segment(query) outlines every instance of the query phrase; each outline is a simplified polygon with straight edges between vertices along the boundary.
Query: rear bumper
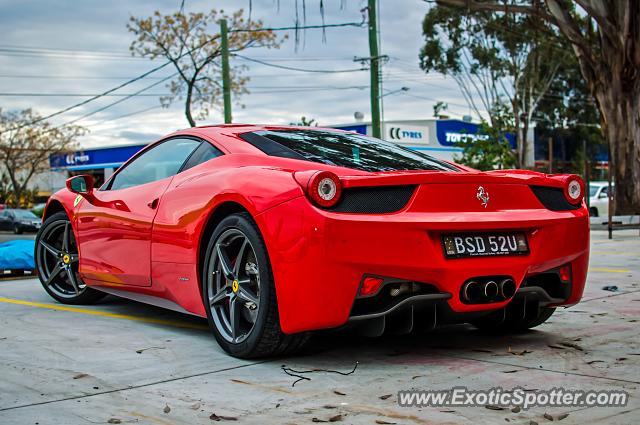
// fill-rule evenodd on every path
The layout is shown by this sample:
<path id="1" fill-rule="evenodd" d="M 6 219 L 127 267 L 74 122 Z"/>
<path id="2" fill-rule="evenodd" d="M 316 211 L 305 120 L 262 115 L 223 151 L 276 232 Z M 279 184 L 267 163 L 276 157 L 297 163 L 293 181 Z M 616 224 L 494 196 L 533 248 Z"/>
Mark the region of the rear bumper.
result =
<path id="1" fill-rule="evenodd" d="M 561 300 L 553 299 L 551 305 L 572 305 L 581 298 L 586 278 L 589 250 L 589 218 L 586 208 L 563 212 L 555 212 L 544 209 L 450 213 L 442 212 L 404 212 L 382 215 L 332 213 L 315 208 L 302 196 L 263 212 L 256 219 L 265 237 L 274 274 L 282 329 L 288 333 L 341 326 L 349 320 L 362 278 L 366 274 L 383 276 L 431 285 L 439 293 L 447 295 L 441 299 L 455 313 L 465 313 L 503 308 L 509 301 L 480 304 L 464 304 L 460 299 L 460 288 L 466 280 L 479 276 L 506 275 L 514 279 L 519 289 L 527 277 L 570 263 L 572 268 L 572 281 L 569 296 Z M 441 234 L 456 232 L 510 231 L 525 231 L 531 252 L 521 256 L 446 259 L 441 246 Z"/>

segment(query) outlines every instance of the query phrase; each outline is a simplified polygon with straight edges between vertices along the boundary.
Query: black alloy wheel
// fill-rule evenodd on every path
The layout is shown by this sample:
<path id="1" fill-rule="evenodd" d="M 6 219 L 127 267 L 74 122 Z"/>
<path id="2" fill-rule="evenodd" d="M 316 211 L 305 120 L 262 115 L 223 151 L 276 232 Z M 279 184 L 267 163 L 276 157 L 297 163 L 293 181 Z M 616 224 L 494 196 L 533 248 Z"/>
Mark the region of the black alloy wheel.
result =
<path id="1" fill-rule="evenodd" d="M 281 331 L 275 287 L 270 264 L 264 241 L 257 226 L 249 214 L 237 213 L 228 216 L 220 222 L 209 239 L 204 261 L 202 281 L 203 299 L 210 327 L 217 341 L 225 351 L 235 357 L 244 358 L 267 357 L 292 353 L 301 348 L 308 338 L 308 333 L 294 334 L 285 334 Z"/>
<path id="2" fill-rule="evenodd" d="M 69 304 L 92 304 L 106 295 L 89 287 L 81 280 L 78 271 L 79 253 L 70 221 L 64 212 L 59 212 L 47 218 L 36 236 L 35 253 L 36 266 L 39 278 L 44 288 L 53 298 L 62 303 Z"/>

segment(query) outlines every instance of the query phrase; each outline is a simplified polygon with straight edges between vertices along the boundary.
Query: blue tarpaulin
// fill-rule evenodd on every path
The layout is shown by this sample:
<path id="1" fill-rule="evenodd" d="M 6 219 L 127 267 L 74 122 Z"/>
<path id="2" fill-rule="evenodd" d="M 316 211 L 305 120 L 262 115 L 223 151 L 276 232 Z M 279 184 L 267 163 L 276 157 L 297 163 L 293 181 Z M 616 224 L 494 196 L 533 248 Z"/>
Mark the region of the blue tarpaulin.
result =
<path id="1" fill-rule="evenodd" d="M 15 240 L 0 244 L 0 270 L 31 270 L 35 268 L 34 253 L 35 241 L 31 240 Z"/>

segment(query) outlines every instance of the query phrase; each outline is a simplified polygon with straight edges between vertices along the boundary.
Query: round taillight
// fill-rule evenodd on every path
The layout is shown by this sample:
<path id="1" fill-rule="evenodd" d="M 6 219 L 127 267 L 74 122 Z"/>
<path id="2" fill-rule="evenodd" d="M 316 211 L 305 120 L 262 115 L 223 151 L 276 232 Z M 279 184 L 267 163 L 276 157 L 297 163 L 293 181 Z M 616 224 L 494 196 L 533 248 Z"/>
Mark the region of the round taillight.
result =
<path id="1" fill-rule="evenodd" d="M 565 196 L 568 201 L 573 204 L 577 204 L 581 202 L 584 195 L 584 185 L 581 179 L 577 176 L 570 176 L 565 183 L 565 191 L 564 189 Z"/>
<path id="2" fill-rule="evenodd" d="M 322 171 L 313 175 L 309 181 L 307 189 L 307 193 L 311 200 L 319 206 L 327 208 L 336 204 L 340 198 L 342 190 L 342 186 L 339 177 L 332 173 L 327 171 Z"/>

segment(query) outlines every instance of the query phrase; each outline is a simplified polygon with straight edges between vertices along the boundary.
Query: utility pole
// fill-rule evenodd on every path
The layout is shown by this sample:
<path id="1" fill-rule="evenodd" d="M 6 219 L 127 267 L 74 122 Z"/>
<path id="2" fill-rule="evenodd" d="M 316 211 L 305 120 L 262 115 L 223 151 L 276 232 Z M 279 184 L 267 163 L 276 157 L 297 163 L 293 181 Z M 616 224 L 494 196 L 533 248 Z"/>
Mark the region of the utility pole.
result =
<path id="1" fill-rule="evenodd" d="M 380 107 L 380 84 L 379 80 L 380 72 L 380 58 L 378 48 L 378 36 L 377 25 L 376 0 L 368 0 L 368 28 L 370 55 L 370 90 L 371 104 L 372 126 L 372 137 L 381 138 Z"/>
<path id="2" fill-rule="evenodd" d="M 584 139 L 582 144 L 584 156 L 583 171 L 583 179 L 585 183 L 586 189 L 585 198 L 588 209 L 590 209 L 590 195 L 589 197 L 590 189 L 590 178 L 589 173 L 590 175 L 589 164 L 589 159 L 587 151 L 587 146 L 586 139 Z"/>
<path id="3" fill-rule="evenodd" d="M 226 19 L 221 19 L 220 23 L 222 67 L 223 98 L 224 106 L 224 123 L 232 123 L 231 97 L 230 82 L 229 57 L 228 38 L 228 28 Z"/>

